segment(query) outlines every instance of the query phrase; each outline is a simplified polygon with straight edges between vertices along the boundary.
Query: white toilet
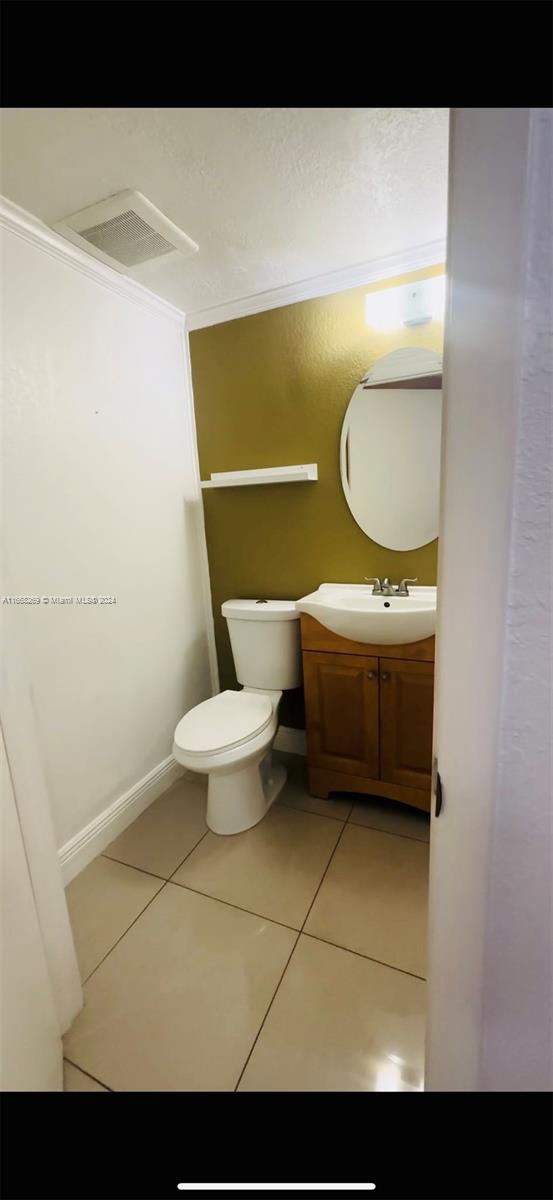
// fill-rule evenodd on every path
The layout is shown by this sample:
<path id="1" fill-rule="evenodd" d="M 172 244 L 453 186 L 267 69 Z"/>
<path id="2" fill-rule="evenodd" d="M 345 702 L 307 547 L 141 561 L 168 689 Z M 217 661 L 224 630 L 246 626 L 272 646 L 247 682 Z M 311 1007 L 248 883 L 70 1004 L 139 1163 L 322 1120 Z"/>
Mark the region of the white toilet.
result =
<path id="1" fill-rule="evenodd" d="M 271 747 L 278 727 L 278 709 L 283 690 L 295 688 L 301 685 L 301 665 L 299 615 L 294 601 L 232 599 L 222 604 L 222 613 L 227 621 L 237 678 L 243 686 L 241 691 L 227 690 L 196 706 L 183 717 L 175 729 L 173 753 L 177 761 L 192 771 L 208 774 L 207 824 L 214 833 L 229 835 L 246 830 L 261 821 L 287 780 L 284 765 L 272 763 Z"/>

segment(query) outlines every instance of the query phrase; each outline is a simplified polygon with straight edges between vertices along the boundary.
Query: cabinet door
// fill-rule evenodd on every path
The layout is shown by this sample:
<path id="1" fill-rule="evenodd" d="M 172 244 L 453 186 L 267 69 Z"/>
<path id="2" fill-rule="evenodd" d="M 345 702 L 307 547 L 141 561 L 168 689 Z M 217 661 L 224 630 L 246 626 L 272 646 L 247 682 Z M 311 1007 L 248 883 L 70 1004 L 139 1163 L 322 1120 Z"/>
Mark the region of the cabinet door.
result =
<path id="1" fill-rule="evenodd" d="M 305 651 L 303 655 L 306 725 L 309 760 L 311 766 L 378 779 L 379 760 L 378 659 L 363 656 Z"/>
<path id="2" fill-rule="evenodd" d="M 387 782 L 422 789 L 430 789 L 431 777 L 434 664 L 396 659 L 380 659 L 381 778 Z"/>

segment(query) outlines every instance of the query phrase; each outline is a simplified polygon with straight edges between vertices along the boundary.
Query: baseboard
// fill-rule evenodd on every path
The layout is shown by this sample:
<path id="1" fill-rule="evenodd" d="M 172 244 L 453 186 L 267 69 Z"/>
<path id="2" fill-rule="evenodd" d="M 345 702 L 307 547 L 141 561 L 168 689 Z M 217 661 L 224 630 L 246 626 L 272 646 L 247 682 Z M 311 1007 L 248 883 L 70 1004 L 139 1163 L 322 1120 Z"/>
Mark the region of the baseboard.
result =
<path id="1" fill-rule="evenodd" d="M 77 834 L 62 846 L 58 853 L 64 885 L 68 883 L 79 873 L 117 836 L 130 824 L 160 795 L 185 773 L 184 768 L 170 755 L 126 792 L 105 809 Z"/>
<path id="2" fill-rule="evenodd" d="M 274 743 L 274 749 L 286 752 L 306 756 L 306 735 L 304 730 L 283 726 L 279 726 Z"/>
<path id="3" fill-rule="evenodd" d="M 79 873 L 117 836 L 126 828 L 160 795 L 186 772 L 170 755 L 135 785 L 105 809 L 77 834 L 62 846 L 58 852 L 64 886 Z M 283 726 L 279 726 L 273 748 L 286 752 L 302 755 L 306 755 L 306 740 L 305 731 Z"/>

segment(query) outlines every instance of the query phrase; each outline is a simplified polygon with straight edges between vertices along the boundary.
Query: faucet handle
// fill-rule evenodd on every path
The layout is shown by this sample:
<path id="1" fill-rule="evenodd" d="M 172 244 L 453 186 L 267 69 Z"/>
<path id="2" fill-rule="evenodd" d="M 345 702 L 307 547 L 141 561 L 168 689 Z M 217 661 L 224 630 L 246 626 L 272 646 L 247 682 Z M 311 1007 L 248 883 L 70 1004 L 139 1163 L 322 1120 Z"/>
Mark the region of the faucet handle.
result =
<path id="1" fill-rule="evenodd" d="M 407 584 L 413 584 L 418 582 L 418 576 L 417 578 L 411 579 L 407 578 L 402 580 L 397 590 L 397 594 L 409 596 Z"/>
<path id="2" fill-rule="evenodd" d="M 380 579 L 377 577 L 370 578 L 364 577 L 365 581 L 373 584 L 373 595 L 381 593 L 381 586 Z"/>

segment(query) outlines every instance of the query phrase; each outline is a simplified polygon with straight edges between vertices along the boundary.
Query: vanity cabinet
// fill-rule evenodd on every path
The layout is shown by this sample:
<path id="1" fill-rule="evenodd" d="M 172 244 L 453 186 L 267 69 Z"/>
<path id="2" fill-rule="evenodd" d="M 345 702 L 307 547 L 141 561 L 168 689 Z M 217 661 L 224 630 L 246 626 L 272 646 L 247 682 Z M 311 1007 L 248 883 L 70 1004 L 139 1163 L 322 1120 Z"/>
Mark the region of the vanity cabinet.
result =
<path id="1" fill-rule="evenodd" d="M 403 646 L 369 646 L 334 635 L 308 614 L 302 614 L 301 620 L 309 783 L 311 794 L 326 797 L 333 791 L 362 792 L 401 801 L 426 811 L 430 809 L 434 662 L 434 638 Z"/>
<path id="2" fill-rule="evenodd" d="M 377 658 L 336 653 L 303 652 L 304 686 L 308 726 L 309 762 L 321 768 L 357 775 L 379 776 L 379 666 Z"/>
<path id="3" fill-rule="evenodd" d="M 434 663 L 411 661 L 404 659 L 380 658 L 380 778 L 393 784 L 418 789 L 430 789 L 431 777 Z"/>

